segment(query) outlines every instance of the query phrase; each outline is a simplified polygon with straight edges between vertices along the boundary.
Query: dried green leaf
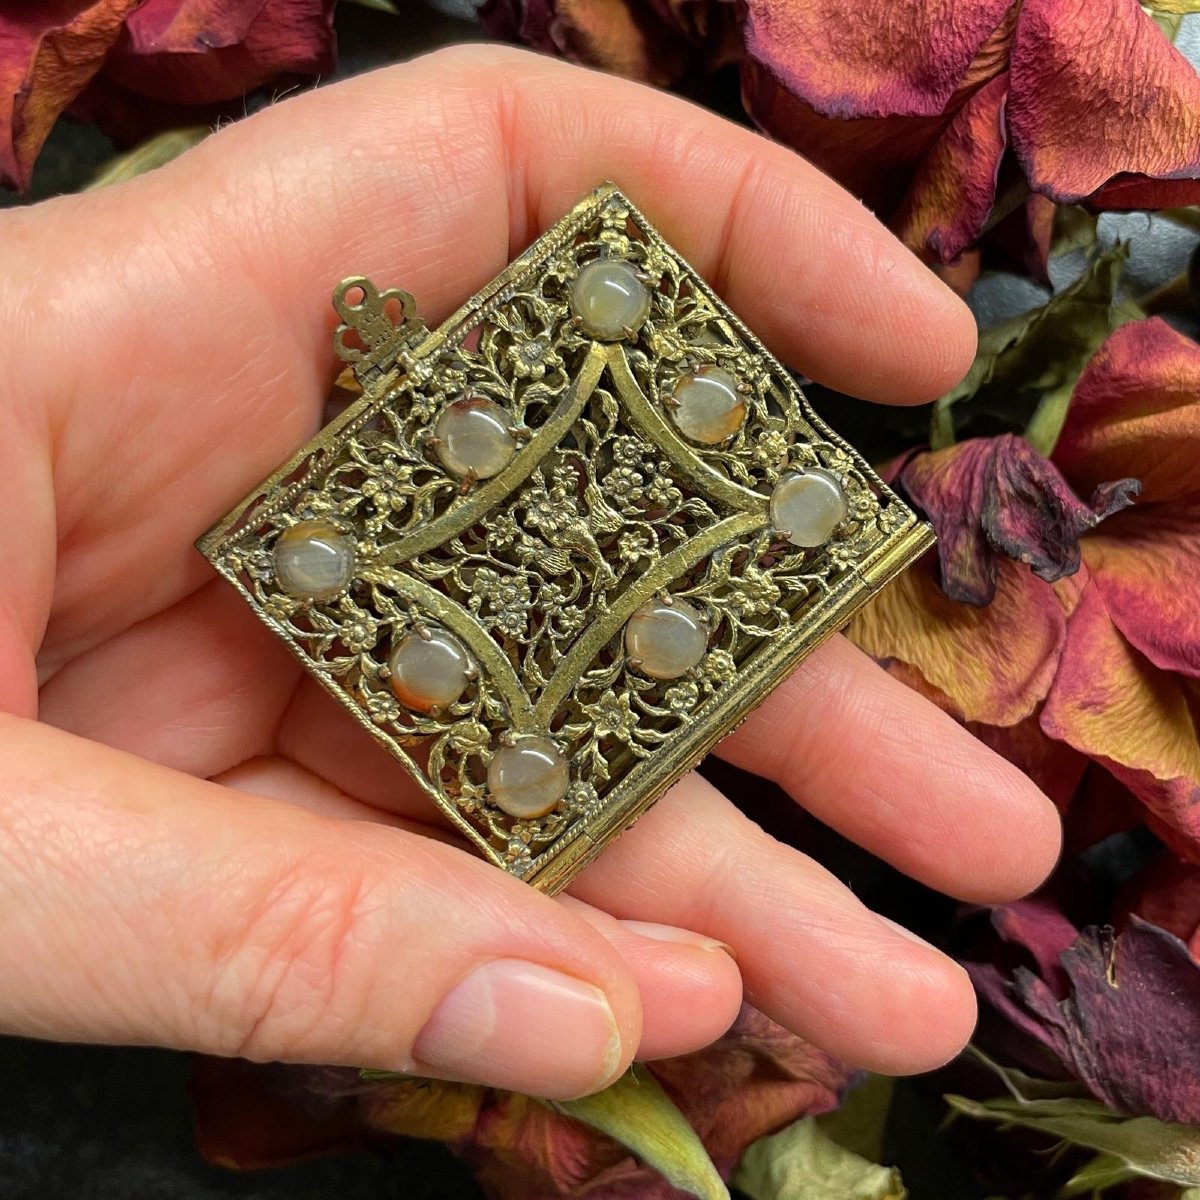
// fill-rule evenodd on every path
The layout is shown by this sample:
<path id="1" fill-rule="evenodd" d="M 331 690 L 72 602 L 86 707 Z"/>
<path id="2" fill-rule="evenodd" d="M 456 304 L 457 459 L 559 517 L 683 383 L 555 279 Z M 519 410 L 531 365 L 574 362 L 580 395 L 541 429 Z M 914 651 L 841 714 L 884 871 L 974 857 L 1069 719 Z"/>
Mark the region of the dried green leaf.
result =
<path id="1" fill-rule="evenodd" d="M 1113 329 L 1141 314 L 1133 305 L 1116 303 L 1115 295 L 1126 255 L 1123 243 L 1098 256 L 1081 277 L 1042 306 L 982 333 L 976 360 L 965 379 L 935 402 L 930 440 L 935 450 L 951 445 L 972 422 L 991 422 L 984 432 L 997 432 L 996 424 L 1010 430 L 1021 430 L 1038 451 L 1048 456 L 1057 440 L 1074 385 L 1087 362 Z"/>
<path id="2" fill-rule="evenodd" d="M 1002 1066 L 973 1044 L 966 1047 L 965 1055 L 994 1073 L 1012 1097 L 1023 1100 L 1042 1099 L 1089 1098 L 1090 1094 L 1082 1084 L 1075 1080 L 1048 1080 L 1032 1076 L 1016 1068 Z"/>
<path id="3" fill-rule="evenodd" d="M 1153 14 L 1187 15 L 1193 13 L 1200 13 L 1200 0 L 1143 0 L 1143 6 Z"/>
<path id="4" fill-rule="evenodd" d="M 1154 21 L 1170 42 L 1175 43 L 1183 18 L 1183 14 L 1165 13 L 1151 13 Z"/>
<path id="5" fill-rule="evenodd" d="M 203 140 L 212 130 L 208 127 L 197 126 L 168 130 L 149 139 L 127 152 L 112 159 L 99 171 L 84 190 L 90 190 L 126 181 L 168 163 Z"/>
<path id="6" fill-rule="evenodd" d="M 746 1150 L 734 1180 L 734 1186 L 753 1200 L 903 1200 L 907 1193 L 896 1169 L 874 1164 L 839 1145 L 826 1135 L 813 1117 L 806 1117 L 774 1135 L 760 1139 Z"/>
<path id="7" fill-rule="evenodd" d="M 1162 210 L 1155 215 L 1159 218 L 1164 218 L 1189 229 L 1200 232 L 1200 209 L 1195 206 Z"/>
<path id="8" fill-rule="evenodd" d="M 896 1081 L 895 1077 L 871 1074 L 863 1081 L 850 1089 L 839 1108 L 816 1119 L 822 1132 L 839 1145 L 870 1161 L 877 1161 L 882 1157 L 884 1136 L 894 1094 Z"/>
<path id="9" fill-rule="evenodd" d="M 592 1127 L 621 1143 L 643 1162 L 660 1172 L 672 1186 L 704 1200 L 729 1200 L 728 1192 L 697 1134 L 661 1087 L 647 1071 L 635 1065 L 613 1085 L 601 1092 L 573 1101 L 545 1101 L 549 1107 Z"/>
<path id="10" fill-rule="evenodd" d="M 1078 205 L 1059 205 L 1054 216 L 1054 226 L 1050 257 L 1056 257 L 1080 249 L 1091 249 L 1097 242 L 1098 215 Z"/>
<path id="11" fill-rule="evenodd" d="M 1140 1176 L 1186 1186 L 1200 1186 L 1200 1128 L 1165 1122 L 1149 1117 L 1125 1118 L 1094 1100 L 1064 1099 L 1025 1100 L 1005 1097 L 982 1102 L 950 1094 L 944 1098 L 954 1111 L 974 1119 L 994 1122 L 1005 1128 L 1019 1127 L 1039 1132 L 1074 1146 L 1088 1148 L 1107 1155 Z"/>
<path id="12" fill-rule="evenodd" d="M 1105 1153 L 1097 1156 L 1076 1172 L 1060 1190 L 1058 1194 L 1059 1200 L 1069 1200 L 1077 1196 L 1092 1196 L 1107 1188 L 1117 1186 L 1136 1178 L 1137 1174 L 1118 1157 Z"/>

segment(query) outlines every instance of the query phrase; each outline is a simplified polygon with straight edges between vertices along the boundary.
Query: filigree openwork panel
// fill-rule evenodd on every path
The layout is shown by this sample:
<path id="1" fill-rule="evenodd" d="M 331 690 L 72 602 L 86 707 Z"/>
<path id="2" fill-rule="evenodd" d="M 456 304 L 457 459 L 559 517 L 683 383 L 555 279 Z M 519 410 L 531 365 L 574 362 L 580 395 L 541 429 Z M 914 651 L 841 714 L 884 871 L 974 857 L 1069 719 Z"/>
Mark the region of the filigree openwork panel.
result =
<path id="1" fill-rule="evenodd" d="M 850 449 L 814 418 L 792 378 L 617 190 L 607 185 L 591 195 L 437 331 L 426 331 L 409 296 L 351 278 L 336 293 L 338 352 L 353 368 L 362 396 L 200 542 L 202 549 L 321 683 L 400 760 L 450 821 L 496 864 L 551 891 L 559 887 L 741 719 L 797 661 L 930 543 L 931 534 Z M 553 748 L 567 766 L 561 795 L 544 813 L 523 816 L 498 803 L 491 774 L 500 750 L 534 737 Z M 397 645 L 436 634 L 466 651 L 465 685 L 444 707 L 405 704 L 393 670 Z M 685 669 L 660 678 L 629 650 L 628 623 L 656 602 L 696 616 L 703 650 Z M 596 262 L 627 264 L 646 291 L 645 312 L 617 335 L 600 336 L 579 316 L 578 283 L 585 268 Z M 280 577 L 280 540 L 319 526 L 347 546 L 347 582 L 330 594 L 301 596 Z M 485 475 L 453 468 L 440 418 L 465 403 L 503 416 L 503 461 Z M 821 480 L 837 492 L 839 519 L 817 546 L 798 545 L 772 509 L 782 484 L 800 477 Z M 733 417 L 729 431 L 701 437 L 679 416 L 684 383 L 717 380 Z"/>

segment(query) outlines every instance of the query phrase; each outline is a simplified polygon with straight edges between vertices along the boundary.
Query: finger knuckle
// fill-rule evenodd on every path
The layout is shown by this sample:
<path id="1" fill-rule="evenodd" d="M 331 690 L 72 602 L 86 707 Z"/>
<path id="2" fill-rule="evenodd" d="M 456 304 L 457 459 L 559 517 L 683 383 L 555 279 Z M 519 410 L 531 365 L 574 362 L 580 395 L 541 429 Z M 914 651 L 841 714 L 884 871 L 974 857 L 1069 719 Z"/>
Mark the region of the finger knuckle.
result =
<path id="1" fill-rule="evenodd" d="M 280 871 L 249 896 L 239 919 L 214 957 L 208 1014 L 217 1027 L 212 1038 L 220 1052 L 257 1061 L 292 1060 L 353 1061 L 355 1040 L 368 1017 L 373 969 L 386 949 L 391 909 L 382 882 L 366 872 L 348 872 L 343 862 L 332 871 L 302 860 Z"/>

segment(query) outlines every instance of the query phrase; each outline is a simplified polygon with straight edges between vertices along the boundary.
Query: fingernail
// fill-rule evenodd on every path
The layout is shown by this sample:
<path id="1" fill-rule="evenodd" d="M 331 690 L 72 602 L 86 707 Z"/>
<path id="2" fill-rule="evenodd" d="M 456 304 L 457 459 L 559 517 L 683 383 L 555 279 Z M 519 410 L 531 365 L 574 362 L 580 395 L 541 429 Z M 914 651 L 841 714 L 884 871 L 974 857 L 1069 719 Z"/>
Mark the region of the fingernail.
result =
<path id="1" fill-rule="evenodd" d="M 481 1083 L 546 1098 L 571 1098 L 597 1091 L 611 1081 L 622 1061 L 622 1043 L 616 1020 L 606 995 L 593 985 L 541 965 L 510 959 L 497 959 L 476 967 L 446 996 L 415 1041 L 413 1052 L 418 1068 L 441 1077 Z"/>
<path id="2" fill-rule="evenodd" d="M 728 944 L 702 934 L 679 927 L 655 923 L 632 920 L 623 920 L 619 923 L 632 932 L 653 940 L 669 943 L 693 946 L 708 951 L 720 951 L 736 959 L 736 954 Z"/>
<path id="3" fill-rule="evenodd" d="M 930 943 L 902 925 L 883 915 L 876 913 L 877 919 L 891 930 L 909 941 L 939 954 L 944 953 Z"/>

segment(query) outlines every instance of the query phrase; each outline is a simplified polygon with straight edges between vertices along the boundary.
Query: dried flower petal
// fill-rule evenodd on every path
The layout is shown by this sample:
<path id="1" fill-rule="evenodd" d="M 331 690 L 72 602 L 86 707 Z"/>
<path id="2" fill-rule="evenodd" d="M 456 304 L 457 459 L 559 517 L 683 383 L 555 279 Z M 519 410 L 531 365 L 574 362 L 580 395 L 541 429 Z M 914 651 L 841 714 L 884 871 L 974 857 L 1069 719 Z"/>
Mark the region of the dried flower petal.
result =
<path id="1" fill-rule="evenodd" d="M 1086 553 L 1111 618 L 1128 640 L 1158 667 L 1200 678 L 1200 639 L 1194 595 L 1200 547 L 1200 347 L 1156 318 L 1123 326 L 1108 338 L 1079 379 L 1054 456 L 1070 479 L 1087 488 L 1118 464 L 1139 474 L 1145 489 L 1136 513 L 1118 519 L 1088 539 Z"/>
<path id="2" fill-rule="evenodd" d="M 915 168 L 946 127 L 949 118 L 942 114 L 932 117 L 894 116 L 847 121 L 822 115 L 807 102 L 792 94 L 768 69 L 747 56 L 741 66 L 742 98 L 748 113 L 765 132 L 799 152 L 874 209 L 883 212 L 892 211 L 902 199 Z"/>
<path id="3" fill-rule="evenodd" d="M 690 58 L 690 49 L 681 29 L 642 4 L 621 0 L 489 0 L 480 10 L 480 20 L 489 32 L 592 67 L 660 86 L 669 86 L 680 79 Z"/>
<path id="4" fill-rule="evenodd" d="M 1144 920 L 1175 935 L 1187 944 L 1193 959 L 1200 953 L 1200 867 L 1165 854 L 1140 873 L 1123 891 L 1119 906 L 1126 915 L 1135 914 Z"/>
<path id="5" fill-rule="evenodd" d="M 97 0 L 92 4 L 67 6 L 35 4 L 17 6 L 0 19 L 0 181 L 21 188 L 29 186 L 33 162 L 58 118 L 93 78 L 120 35 L 124 21 L 141 0 Z"/>
<path id="6" fill-rule="evenodd" d="M 817 1115 L 834 1109 L 851 1076 L 845 1066 L 748 1006 L 744 1006 L 735 1024 L 717 1043 L 692 1055 L 650 1063 L 651 1069 L 699 1133 L 713 1159 L 722 1170 L 731 1170 L 748 1144 L 804 1115 Z"/>
<path id="7" fill-rule="evenodd" d="M 849 19 L 844 5 L 830 0 L 745 0 L 744 32 L 747 56 L 769 72 L 790 94 L 807 102 L 820 114 L 837 118 L 906 115 L 934 116 L 942 113 L 963 80 L 978 51 L 1001 24 L 1011 6 L 1011 0 L 914 0 L 902 5 L 882 0 L 860 6 Z"/>
<path id="8" fill-rule="evenodd" d="M 1108 516 L 1131 503 L 1137 489 L 1136 481 L 1127 479 L 1098 485 L 1089 503 L 1078 500 L 1056 467 L 1021 438 L 1012 434 L 989 439 L 973 439 L 934 453 L 915 456 L 899 473 L 900 485 L 927 516 L 938 533 L 943 588 L 952 599 L 976 605 L 989 604 L 995 595 L 998 555 L 1026 563 L 1038 577 L 1051 583 L 1080 569 L 1079 537 Z"/>
<path id="9" fill-rule="evenodd" d="M 1093 580 L 1083 591 L 1067 625 L 1067 642 L 1041 716 L 1042 727 L 1049 736 L 1067 743 L 1099 763 L 1122 781 L 1159 820 L 1177 852 L 1200 861 L 1200 748 L 1193 709 L 1195 699 L 1184 681 L 1153 666 L 1116 629 L 1099 586 Z"/>
<path id="10" fill-rule="evenodd" d="M 939 588 L 928 558 L 904 574 L 855 617 L 847 631 L 854 643 L 885 664 L 896 660 L 918 670 L 923 679 L 948 698 L 958 719 L 1008 727 L 1030 716 L 1044 698 L 1053 679 L 1065 639 L 1065 619 L 1053 590 L 1014 564 L 1000 559 L 994 601 L 986 607 L 967 606 L 950 600 Z"/>
<path id="11" fill-rule="evenodd" d="M 1135 0 L 1023 0 L 1011 55 L 1012 90 L 1008 116 L 1013 145 L 1032 187 L 1060 202 L 1073 202 L 1092 195 L 1119 176 L 1132 175 L 1160 179 L 1193 178 L 1189 204 L 1200 197 L 1200 77 Z"/>
<path id="12" fill-rule="evenodd" d="M 1200 498 L 1200 346 L 1158 318 L 1124 324 L 1107 338 L 1078 379 L 1053 458 L 1073 485 L 1085 490 L 1117 475 L 1134 474 L 1141 480 L 1143 505 Z"/>
<path id="13" fill-rule="evenodd" d="M 1004 119 L 1009 77 L 1005 73 L 989 81 L 961 107 L 921 162 L 905 199 L 893 223 L 899 236 L 915 251 L 924 252 L 944 264 L 953 261 L 978 238 L 993 208 L 998 172 L 1008 143 Z"/>
<path id="14" fill-rule="evenodd" d="M 1097 1098 L 1120 1112 L 1182 1122 L 1200 1122 L 1200 966 L 1177 937 L 1134 916 L 1123 933 L 1089 927 L 1059 950 L 1072 927 L 1048 906 L 1027 906 L 1016 921 L 1008 909 L 998 909 L 994 919 L 1000 935 L 1033 953 L 1039 973 L 1020 967 L 1009 982 L 992 965 L 971 966 L 972 974 L 984 995 L 1019 1027 L 1053 1052 L 1068 1071 L 1088 1087 Z"/>
<path id="15" fill-rule="evenodd" d="M 1074 799 L 1088 766 L 1088 759 L 1068 745 L 1047 736 L 1036 716 L 1032 715 L 1014 725 L 1006 726 L 972 723 L 967 726 L 972 734 L 991 749 L 1015 765 L 1027 776 L 1054 802 L 1061 812 L 1066 812 Z"/>
<path id="16" fill-rule="evenodd" d="M 124 34 L 105 68 L 105 79 L 140 96 L 189 105 L 213 104 L 233 99 L 284 76 L 317 76 L 333 70 L 333 0 L 257 0 L 251 4 L 232 4 L 224 0 L 146 0 L 129 16 Z"/>

